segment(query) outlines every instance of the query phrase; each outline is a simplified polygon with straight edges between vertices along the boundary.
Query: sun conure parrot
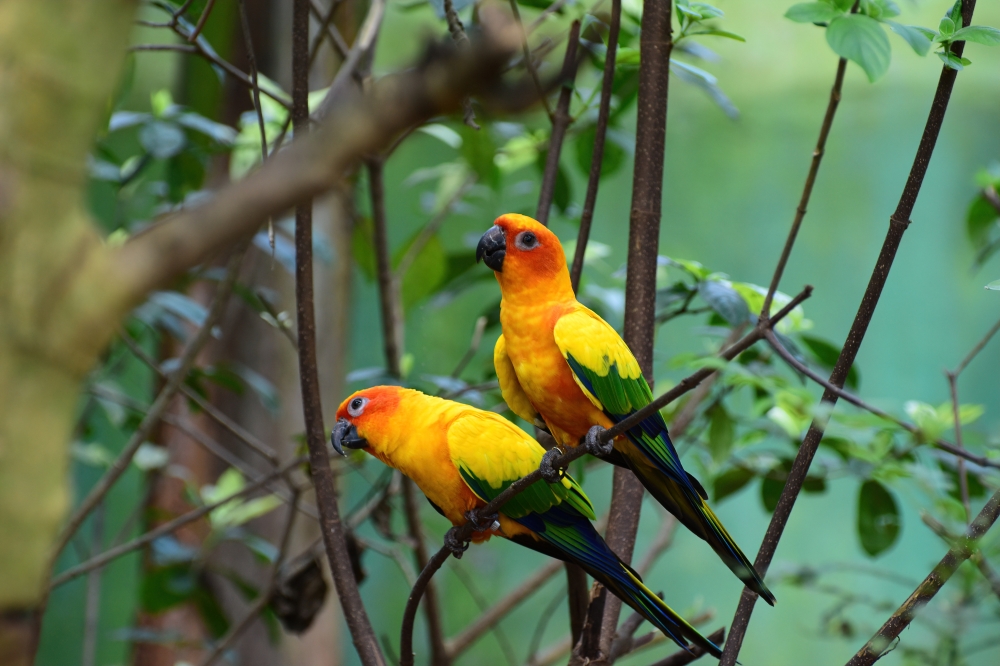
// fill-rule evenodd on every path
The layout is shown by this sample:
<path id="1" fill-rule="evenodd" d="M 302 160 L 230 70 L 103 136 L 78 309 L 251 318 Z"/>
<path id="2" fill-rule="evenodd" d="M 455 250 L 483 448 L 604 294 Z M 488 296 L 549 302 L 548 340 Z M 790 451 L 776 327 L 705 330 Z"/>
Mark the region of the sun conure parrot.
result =
<path id="1" fill-rule="evenodd" d="M 466 513 L 483 506 L 513 482 L 537 469 L 545 450 L 528 434 L 498 414 L 400 387 L 380 386 L 357 392 L 340 404 L 332 437 L 333 447 L 341 454 L 344 448 L 362 449 L 414 480 L 436 510 L 457 526 L 467 522 Z M 596 514 L 579 484 L 567 475 L 553 485 L 540 480 L 505 504 L 492 524 L 473 534 L 472 542 L 483 542 L 496 535 L 552 557 L 578 565 L 677 643 L 686 647 L 685 638 L 718 657 L 722 652 L 644 585 L 639 576 L 613 553 L 591 523 Z"/>
<path id="2" fill-rule="evenodd" d="M 494 270 L 502 293 L 500 317 L 502 332 L 494 349 L 494 363 L 503 397 L 513 412 L 530 423 L 547 428 L 560 446 L 577 446 L 594 424 L 608 428 L 651 402 L 654 398 L 633 354 L 615 330 L 600 317 L 577 301 L 571 284 L 563 248 L 554 232 L 525 215 L 507 214 L 498 218 L 477 244 L 477 258 Z M 655 499 L 708 544 L 749 588 L 773 605 L 775 597 L 706 502 L 707 494 L 699 482 L 685 471 L 669 437 L 664 418 L 657 412 L 615 440 L 613 451 L 604 459 L 632 470 Z"/>

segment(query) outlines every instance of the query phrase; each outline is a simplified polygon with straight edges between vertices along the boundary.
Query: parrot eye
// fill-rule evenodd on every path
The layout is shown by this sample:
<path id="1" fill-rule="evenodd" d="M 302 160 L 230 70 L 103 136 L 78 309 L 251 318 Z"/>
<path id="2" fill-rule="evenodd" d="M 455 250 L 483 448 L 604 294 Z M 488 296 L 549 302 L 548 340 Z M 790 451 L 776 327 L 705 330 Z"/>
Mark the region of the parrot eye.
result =
<path id="1" fill-rule="evenodd" d="M 516 248 L 526 251 L 530 251 L 538 247 L 539 243 L 535 234 L 529 231 L 525 231 L 518 235 L 515 240 Z"/>
<path id="2" fill-rule="evenodd" d="M 358 397 L 350 402 L 347 410 L 350 415 L 354 417 L 357 417 L 361 415 L 365 407 L 369 401 L 368 398 Z"/>

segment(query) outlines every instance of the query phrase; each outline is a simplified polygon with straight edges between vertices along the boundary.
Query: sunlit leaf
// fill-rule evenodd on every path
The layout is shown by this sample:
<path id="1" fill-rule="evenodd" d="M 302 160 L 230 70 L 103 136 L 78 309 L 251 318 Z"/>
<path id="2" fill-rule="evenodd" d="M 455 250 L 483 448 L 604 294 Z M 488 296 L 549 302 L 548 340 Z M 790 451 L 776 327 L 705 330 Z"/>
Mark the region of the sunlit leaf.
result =
<path id="1" fill-rule="evenodd" d="M 989 46 L 1000 45 L 1000 32 L 997 28 L 986 26 L 969 26 L 956 31 L 951 35 L 951 39 L 955 41 L 963 41 L 976 43 Z"/>
<path id="2" fill-rule="evenodd" d="M 839 16 L 831 21 L 826 31 L 826 40 L 835 53 L 860 65 L 871 83 L 880 78 L 888 68 L 890 60 L 890 45 L 883 29 L 874 18 L 858 14 Z"/>
<path id="3" fill-rule="evenodd" d="M 794 5 L 788 9 L 784 16 L 786 18 L 799 23 L 826 23 L 843 14 L 839 9 L 825 2 L 809 2 Z"/>
<path id="4" fill-rule="evenodd" d="M 885 21 L 892 31 L 904 39 L 919 56 L 926 56 L 929 51 L 931 45 L 931 41 L 936 34 L 931 30 L 917 26 L 904 25 L 894 21 Z"/>

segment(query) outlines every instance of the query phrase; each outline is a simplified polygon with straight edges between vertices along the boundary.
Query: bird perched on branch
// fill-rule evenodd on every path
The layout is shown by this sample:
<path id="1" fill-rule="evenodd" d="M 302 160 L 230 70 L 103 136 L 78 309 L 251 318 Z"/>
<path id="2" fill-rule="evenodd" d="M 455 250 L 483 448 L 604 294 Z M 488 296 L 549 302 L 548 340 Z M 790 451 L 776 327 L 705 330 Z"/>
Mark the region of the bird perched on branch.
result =
<path id="1" fill-rule="evenodd" d="M 562 246 L 554 232 L 525 215 L 509 214 L 499 217 L 478 243 L 477 258 L 494 270 L 502 292 L 500 321 L 503 329 L 494 349 L 494 363 L 503 397 L 513 412 L 528 422 L 547 429 L 559 445 L 572 447 L 582 443 L 591 426 L 609 428 L 651 402 L 654 398 L 635 357 L 616 331 L 596 314 L 578 302 L 573 291 Z M 705 540 L 746 585 L 773 606 L 775 597 L 706 502 L 707 494 L 699 482 L 684 469 L 670 439 L 664 419 L 657 411 L 614 442 L 613 450 L 603 457 L 610 462 L 631 469 L 654 498 L 694 533 Z"/>
<path id="2" fill-rule="evenodd" d="M 457 526 L 475 518 L 473 511 L 485 505 L 515 481 L 537 469 L 545 450 L 523 430 L 495 413 L 396 386 L 379 386 L 354 393 L 340 405 L 332 438 L 333 447 L 343 455 L 343 448 L 362 449 L 409 477 L 422 490 L 436 510 Z M 593 507 L 580 486 L 567 474 L 554 484 L 538 481 L 503 505 L 498 515 L 475 525 L 472 542 L 483 542 L 496 535 L 554 558 L 579 565 L 679 645 L 686 647 L 686 639 L 718 657 L 721 651 L 644 585 L 638 574 L 613 553 L 590 522 L 595 518 Z M 467 544 L 448 544 L 460 552 Z"/>

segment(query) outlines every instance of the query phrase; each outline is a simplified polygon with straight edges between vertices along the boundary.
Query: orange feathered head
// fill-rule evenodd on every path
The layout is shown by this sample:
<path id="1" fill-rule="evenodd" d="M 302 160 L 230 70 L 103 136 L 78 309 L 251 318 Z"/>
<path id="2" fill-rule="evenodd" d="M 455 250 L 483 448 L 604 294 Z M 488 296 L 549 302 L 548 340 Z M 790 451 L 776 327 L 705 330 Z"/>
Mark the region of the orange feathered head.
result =
<path id="1" fill-rule="evenodd" d="M 558 238 L 552 231 L 532 218 L 523 215 L 510 213 L 496 219 L 492 228 L 483 235 L 477 247 L 476 257 L 494 270 L 505 295 L 520 288 L 537 288 L 543 286 L 555 286 L 571 290 L 564 251 Z"/>
<path id="2" fill-rule="evenodd" d="M 379 432 L 383 430 L 387 420 L 393 417 L 406 389 L 395 386 L 376 386 L 356 392 L 343 401 L 337 410 L 337 421 L 331 437 L 333 448 L 342 455 L 346 455 L 343 448 L 364 449 L 373 454 L 368 438 L 377 436 Z"/>

